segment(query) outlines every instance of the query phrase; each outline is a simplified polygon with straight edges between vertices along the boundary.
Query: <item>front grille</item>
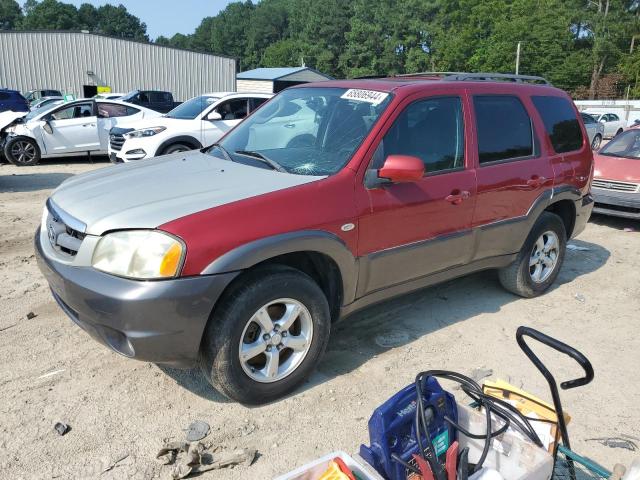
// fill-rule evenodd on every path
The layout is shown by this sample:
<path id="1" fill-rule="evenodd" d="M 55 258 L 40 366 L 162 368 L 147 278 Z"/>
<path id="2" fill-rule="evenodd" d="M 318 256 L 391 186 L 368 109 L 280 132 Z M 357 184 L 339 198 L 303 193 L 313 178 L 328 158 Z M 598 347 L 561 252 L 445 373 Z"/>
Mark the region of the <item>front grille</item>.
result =
<path id="1" fill-rule="evenodd" d="M 113 151 L 121 151 L 122 148 L 125 142 L 124 134 L 134 130 L 131 128 L 125 128 L 113 127 L 110 131 L 110 146 Z"/>
<path id="2" fill-rule="evenodd" d="M 76 255 L 86 235 L 85 232 L 86 226 L 58 208 L 50 199 L 47 203 L 47 214 L 45 223 L 46 233 L 52 247 L 59 252 L 72 257 Z"/>
<path id="3" fill-rule="evenodd" d="M 636 192 L 640 190 L 640 185 L 635 183 L 631 183 L 618 181 L 598 179 L 594 179 L 592 183 L 592 187 L 607 190 L 625 192 Z"/>
<path id="4" fill-rule="evenodd" d="M 124 136 L 120 134 L 110 134 L 110 145 L 112 150 L 116 151 L 120 151 L 125 141 Z"/>

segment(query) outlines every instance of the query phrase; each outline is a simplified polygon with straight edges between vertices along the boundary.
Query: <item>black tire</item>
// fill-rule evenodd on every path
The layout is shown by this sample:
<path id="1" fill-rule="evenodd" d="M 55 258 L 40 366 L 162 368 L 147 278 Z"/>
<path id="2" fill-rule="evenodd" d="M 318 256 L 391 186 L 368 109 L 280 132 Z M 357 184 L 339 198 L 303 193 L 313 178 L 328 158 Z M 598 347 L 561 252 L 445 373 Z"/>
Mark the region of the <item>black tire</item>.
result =
<path id="1" fill-rule="evenodd" d="M 618 129 L 618 130 L 615 135 L 616 136 L 623 132 L 623 129 L 622 128 Z"/>
<path id="2" fill-rule="evenodd" d="M 565 257 L 567 237 L 564 224 L 560 217 L 550 212 L 543 212 L 534 225 L 514 263 L 504 268 L 499 270 L 499 278 L 502 285 L 505 289 L 515 294 L 526 298 L 530 298 L 538 296 L 545 292 L 553 283 L 558 275 Z M 555 233 L 559 242 L 557 250 L 557 258 L 550 275 L 538 283 L 532 277 L 531 269 L 537 267 L 529 265 L 533 255 L 536 242 L 549 231 Z"/>
<path id="3" fill-rule="evenodd" d="M 194 149 L 193 147 L 182 143 L 178 143 L 170 145 L 163 150 L 162 155 L 166 155 L 174 153 L 189 151 Z"/>
<path id="4" fill-rule="evenodd" d="M 245 274 L 237 280 L 223 296 L 216 307 L 204 333 L 200 354 L 200 367 L 210 383 L 219 391 L 229 398 L 244 404 L 258 405 L 273 401 L 286 395 L 295 389 L 309 377 L 324 352 L 329 339 L 331 321 L 329 305 L 323 292 L 317 284 L 307 275 L 298 270 L 284 266 L 275 265 L 258 268 Z M 283 298 L 295 300 L 304 305 L 310 315 L 313 326 L 313 333 L 311 343 L 301 363 L 285 377 L 271 383 L 262 383 L 250 377 L 244 370 L 239 356 L 241 339 L 246 336 L 245 329 L 253 315 L 270 302 Z M 259 333 L 256 337 L 261 337 L 264 333 Z"/>
<path id="5" fill-rule="evenodd" d="M 17 166 L 31 166 L 39 164 L 41 153 L 36 141 L 28 137 L 22 136 L 18 136 L 7 141 L 4 150 L 5 157 L 8 161 Z"/>
<path id="6" fill-rule="evenodd" d="M 602 137 L 600 134 L 596 134 L 591 144 L 591 147 L 594 151 L 598 149 L 599 148 L 602 141 Z"/>

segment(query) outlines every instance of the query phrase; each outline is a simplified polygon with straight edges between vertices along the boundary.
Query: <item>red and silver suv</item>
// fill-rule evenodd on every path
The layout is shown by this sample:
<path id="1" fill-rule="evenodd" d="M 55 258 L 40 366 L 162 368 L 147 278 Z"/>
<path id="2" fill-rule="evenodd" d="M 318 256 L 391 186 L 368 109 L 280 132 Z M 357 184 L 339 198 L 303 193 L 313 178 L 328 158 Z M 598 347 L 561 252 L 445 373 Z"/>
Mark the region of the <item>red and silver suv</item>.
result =
<path id="1" fill-rule="evenodd" d="M 61 308 L 95 339 L 127 357 L 185 367 L 199 364 L 212 384 L 228 396 L 244 403 L 264 403 L 282 396 L 302 383 L 322 357 L 333 322 L 367 305 L 478 270 L 498 268 L 500 280 L 506 289 L 527 298 L 541 294 L 555 281 L 564 258 L 566 241 L 583 230 L 594 205 L 590 193 L 593 156 L 579 115 L 568 94 L 532 78 L 458 74 L 324 82 L 287 89 L 265 104 L 208 150 L 172 154 L 159 159 L 106 168 L 68 179 L 50 196 L 35 240 L 39 263 Z"/>

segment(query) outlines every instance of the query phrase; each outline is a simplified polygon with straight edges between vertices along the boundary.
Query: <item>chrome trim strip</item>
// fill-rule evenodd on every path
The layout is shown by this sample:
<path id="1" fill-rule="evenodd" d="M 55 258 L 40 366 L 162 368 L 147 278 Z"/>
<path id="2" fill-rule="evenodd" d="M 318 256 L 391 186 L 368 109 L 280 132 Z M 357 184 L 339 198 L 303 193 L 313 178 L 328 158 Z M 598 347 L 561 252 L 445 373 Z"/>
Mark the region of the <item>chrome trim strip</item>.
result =
<path id="1" fill-rule="evenodd" d="M 74 217 L 70 215 L 63 210 L 50 198 L 46 202 L 47 209 L 51 215 L 60 220 L 67 226 L 76 231 L 82 233 L 86 233 L 87 225 Z"/>

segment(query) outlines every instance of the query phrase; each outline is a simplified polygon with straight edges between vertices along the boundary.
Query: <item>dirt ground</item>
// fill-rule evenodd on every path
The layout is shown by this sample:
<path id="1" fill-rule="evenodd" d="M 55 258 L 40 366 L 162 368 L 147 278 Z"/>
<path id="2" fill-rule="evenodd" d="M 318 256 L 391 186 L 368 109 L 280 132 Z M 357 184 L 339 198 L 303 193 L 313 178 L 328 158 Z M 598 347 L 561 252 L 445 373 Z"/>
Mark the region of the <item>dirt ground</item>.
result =
<path id="1" fill-rule="evenodd" d="M 368 439 L 367 421 L 374 408 L 414 379 L 417 372 L 432 368 L 445 368 L 469 374 L 476 368 L 493 369 L 493 376 L 550 399 L 544 380 L 518 348 L 514 337 L 518 325 L 530 325 L 577 347 L 592 361 L 597 376 L 591 385 L 562 393 L 565 407 L 573 418 L 569 428 L 574 449 L 610 468 L 617 462 L 628 464 L 640 454 L 621 447 L 625 443 L 607 442 L 607 438 L 629 439 L 640 447 L 640 334 L 640 223 L 595 216 L 574 245 L 588 249 L 569 251 L 557 284 L 547 295 L 527 301 L 502 291 L 494 272 L 484 272 L 405 296 L 358 313 L 335 327 L 327 354 L 310 381 L 293 396 L 267 406 L 252 409 L 227 401 L 209 386 L 198 371 L 178 371 L 126 359 L 95 343 L 68 319 L 55 304 L 34 260 L 32 240 L 47 195 L 63 180 L 77 173 L 109 165 L 78 160 L 67 162 L 48 162 L 27 169 L 0 164 L 0 470 L 2 478 L 20 479 L 77 478 L 167 478 L 168 470 L 153 459 L 165 439 L 183 440 L 185 428 L 196 418 L 208 422 L 212 428 L 206 440 L 223 448 L 252 447 L 260 453 L 254 465 L 206 473 L 201 478 L 231 479 L 235 478 L 268 479 L 337 449 L 355 453 Z M 576 378 L 581 373 L 574 363 L 538 349 L 561 379 Z M 63 438 L 53 431 L 57 421 L 67 422 L 72 428 Z M 113 469 L 102 472 L 125 456 Z"/>

